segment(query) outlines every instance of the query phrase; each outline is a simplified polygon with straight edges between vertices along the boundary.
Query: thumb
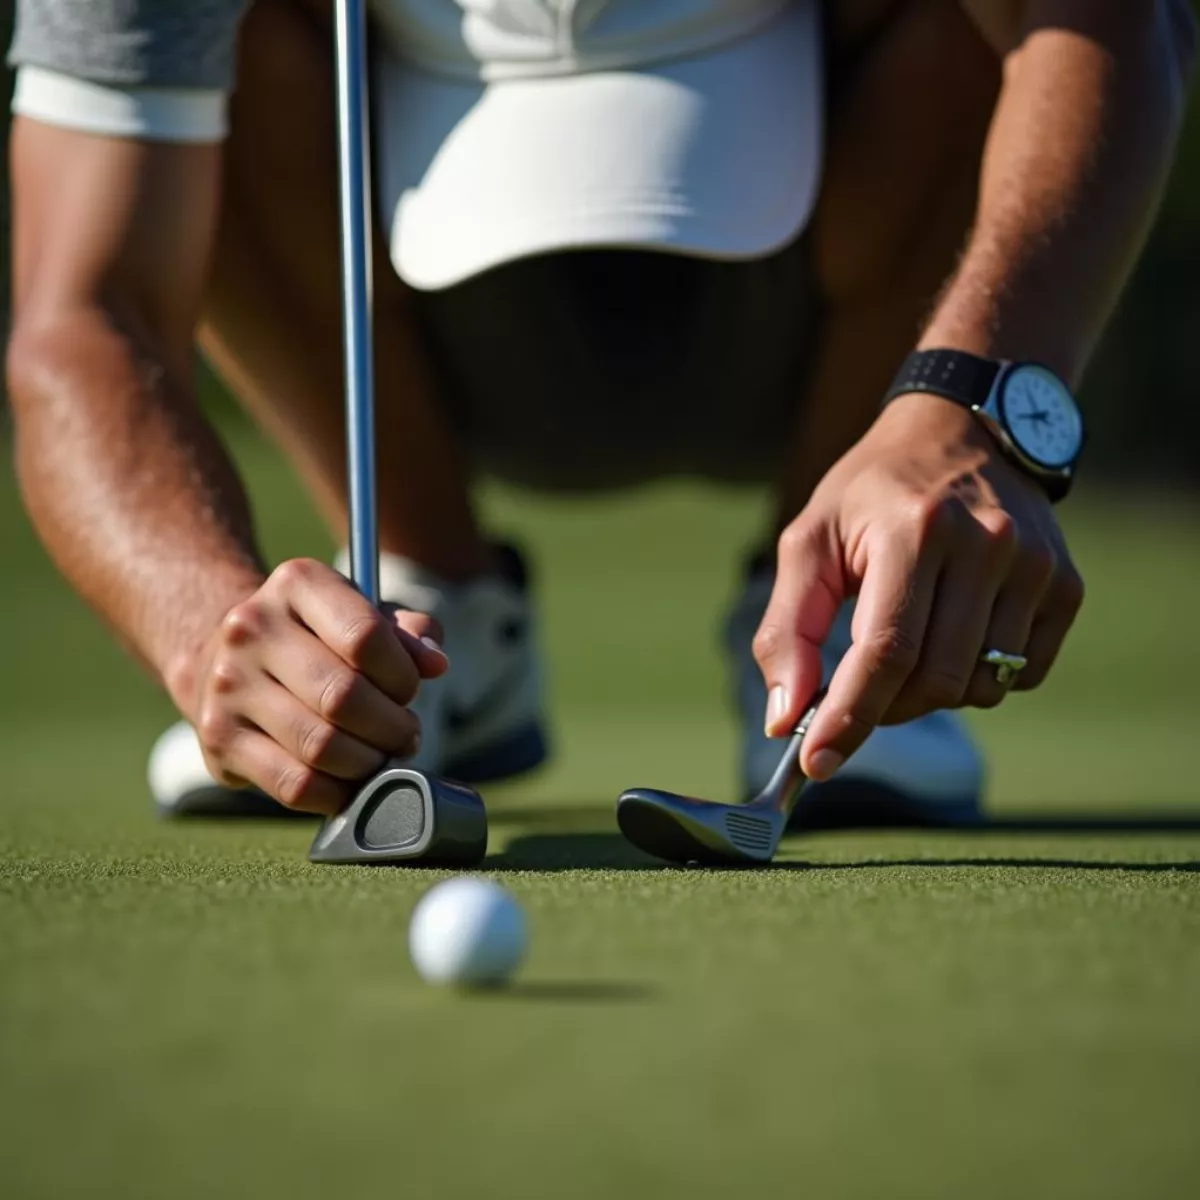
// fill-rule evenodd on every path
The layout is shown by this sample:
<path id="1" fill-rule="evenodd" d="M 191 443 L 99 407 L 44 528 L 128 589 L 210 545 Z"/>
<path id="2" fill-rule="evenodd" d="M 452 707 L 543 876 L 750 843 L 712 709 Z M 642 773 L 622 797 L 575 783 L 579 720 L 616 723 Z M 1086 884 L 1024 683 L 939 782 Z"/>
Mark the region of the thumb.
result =
<path id="1" fill-rule="evenodd" d="M 753 643 L 753 651 L 764 678 L 768 693 L 765 729 L 768 737 L 790 736 L 822 684 L 821 648 L 831 629 L 846 594 L 839 557 L 820 528 L 804 528 L 794 522 L 779 539 L 777 573 L 771 599 Z"/>
<path id="2" fill-rule="evenodd" d="M 399 638 L 412 659 L 422 679 L 432 679 L 443 675 L 449 668 L 449 660 L 442 646 L 444 635 L 440 622 L 435 618 L 426 614 L 410 610 L 395 608 L 390 613 Z"/>

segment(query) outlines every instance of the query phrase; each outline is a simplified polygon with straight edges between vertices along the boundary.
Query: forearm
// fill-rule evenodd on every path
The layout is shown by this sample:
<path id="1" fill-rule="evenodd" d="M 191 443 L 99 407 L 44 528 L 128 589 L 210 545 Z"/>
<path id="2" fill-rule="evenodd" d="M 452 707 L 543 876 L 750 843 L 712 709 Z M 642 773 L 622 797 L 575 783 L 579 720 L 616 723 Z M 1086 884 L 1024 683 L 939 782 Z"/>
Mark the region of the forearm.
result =
<path id="1" fill-rule="evenodd" d="M 85 308 L 56 317 L 52 324 L 21 334 L 9 353 L 9 388 L 16 428 L 16 466 L 27 508 L 48 550 L 68 580 L 168 688 L 185 713 L 191 689 L 185 664 L 228 609 L 255 589 L 264 577 L 245 493 L 230 458 L 190 395 L 190 383 L 140 351 L 135 340 L 116 329 L 100 308 Z"/>
<path id="2" fill-rule="evenodd" d="M 1004 84 L 985 149 L 976 222 L 962 260 L 941 298 L 921 341 L 923 347 L 950 346 L 992 356 L 1039 360 L 1077 381 L 1125 282 L 1157 210 L 1182 115 L 1191 55 L 1190 30 L 1172 16 L 1170 3 L 1097 2 L 1093 0 L 1031 0 L 1006 59 Z M 997 7 L 976 2 L 974 11 Z"/>

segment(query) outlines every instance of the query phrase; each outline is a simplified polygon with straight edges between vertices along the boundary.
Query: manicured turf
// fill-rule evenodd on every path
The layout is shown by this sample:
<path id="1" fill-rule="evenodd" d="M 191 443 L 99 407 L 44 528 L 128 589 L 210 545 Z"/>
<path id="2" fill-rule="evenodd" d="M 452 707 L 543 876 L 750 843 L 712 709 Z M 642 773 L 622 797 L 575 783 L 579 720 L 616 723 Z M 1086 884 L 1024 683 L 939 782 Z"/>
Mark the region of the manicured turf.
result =
<path id="1" fill-rule="evenodd" d="M 610 1197 L 797 1195 L 828 1198 L 1184 1197 L 1195 1194 L 1200 1152 L 1200 790 L 1196 786 L 1199 562 L 1196 512 L 1090 501 L 1067 510 L 1091 593 L 1085 619 L 1053 685 L 977 722 L 995 760 L 994 805 L 1003 816 L 1065 814 L 1081 824 L 1074 832 L 834 833 L 791 842 L 779 869 L 749 873 L 659 871 L 621 845 L 611 801 L 626 784 L 655 783 L 708 793 L 732 789 L 734 745 L 713 621 L 734 588 L 734 560 L 756 527 L 753 501 L 676 489 L 609 502 L 541 503 L 500 495 L 492 511 L 538 550 L 557 705 L 559 761 L 535 781 L 493 791 L 492 868 L 530 910 L 535 946 L 523 983 L 506 996 L 458 997 L 421 986 L 405 958 L 406 917 L 433 874 L 309 867 L 307 826 L 166 826 L 150 818 L 143 779 L 144 753 L 170 712 L 57 581 L 23 525 L 8 476 L 0 480 L 0 660 L 5 684 L 0 702 L 0 1195 L 26 1197 Z M 329 550 L 280 466 L 250 438 L 237 443 L 256 483 L 265 539 L 274 555 Z M 1123 814 L 1149 822 L 1141 832 L 1102 832 L 1086 820 Z M 1193 819 L 1192 831 L 1170 830 L 1169 817 Z"/>

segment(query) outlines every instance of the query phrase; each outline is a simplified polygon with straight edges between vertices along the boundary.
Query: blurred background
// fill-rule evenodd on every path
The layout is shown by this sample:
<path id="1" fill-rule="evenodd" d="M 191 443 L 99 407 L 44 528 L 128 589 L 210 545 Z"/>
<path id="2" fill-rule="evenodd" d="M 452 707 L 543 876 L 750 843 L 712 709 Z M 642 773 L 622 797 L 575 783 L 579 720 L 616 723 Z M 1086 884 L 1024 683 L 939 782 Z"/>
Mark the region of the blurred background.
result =
<path id="1" fill-rule="evenodd" d="M 426 874 L 327 873 L 303 862 L 308 829 L 181 827 L 150 819 L 145 756 L 174 712 L 55 573 L 24 518 L 7 457 L 9 430 L 0 410 L 0 1110 L 0 1196 L 39 1197 L 392 1196 L 405 1185 L 418 1196 L 724 1196 L 806 1188 L 828 1198 L 1194 1196 L 1200 1073 L 1200 795 L 1195 764 L 1200 594 L 1200 95 L 1196 95 L 1163 214 L 1085 385 L 1092 440 L 1083 485 L 1061 513 L 1089 600 L 1050 683 L 972 721 L 992 760 L 991 807 L 1005 816 L 1064 814 L 1074 831 L 828 835 L 794 842 L 783 870 L 746 875 L 620 870 L 611 803 L 622 787 L 644 782 L 709 796 L 734 789 L 736 736 L 717 631 L 764 513 L 758 493 L 671 484 L 617 497 L 552 501 L 489 486 L 483 499 L 490 524 L 532 548 L 543 603 L 558 757 L 544 774 L 488 793 L 495 867 L 529 907 L 536 928 L 531 989 L 507 1002 L 449 1000 L 417 985 L 403 964 L 403 926 Z M 287 467 L 210 380 L 205 393 L 252 492 L 263 544 L 272 560 L 335 549 Z M 1142 824 L 1117 837 L 1103 823 L 1113 816 Z M 0 40 L 7 43 L 14 3 L 2 0 Z"/>

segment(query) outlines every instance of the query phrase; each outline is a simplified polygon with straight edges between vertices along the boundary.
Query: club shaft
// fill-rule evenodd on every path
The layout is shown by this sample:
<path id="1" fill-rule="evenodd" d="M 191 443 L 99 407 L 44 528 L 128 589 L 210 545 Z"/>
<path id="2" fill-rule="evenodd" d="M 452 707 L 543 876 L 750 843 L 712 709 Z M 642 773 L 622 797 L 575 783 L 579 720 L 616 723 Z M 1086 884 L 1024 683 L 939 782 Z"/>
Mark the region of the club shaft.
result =
<path id="1" fill-rule="evenodd" d="M 349 543 L 352 580 L 365 597 L 375 604 L 379 602 L 379 564 L 374 409 L 374 374 L 372 332 L 372 277 L 368 97 L 367 93 L 366 0 L 336 0 L 336 85 L 338 130 L 346 422 L 349 505 Z"/>
<path id="2" fill-rule="evenodd" d="M 769 807 L 790 817 L 808 780 L 800 767 L 800 757 L 806 735 L 819 706 L 826 693 L 822 690 L 806 710 L 789 742 L 771 779 L 760 795 L 751 803 Z"/>

